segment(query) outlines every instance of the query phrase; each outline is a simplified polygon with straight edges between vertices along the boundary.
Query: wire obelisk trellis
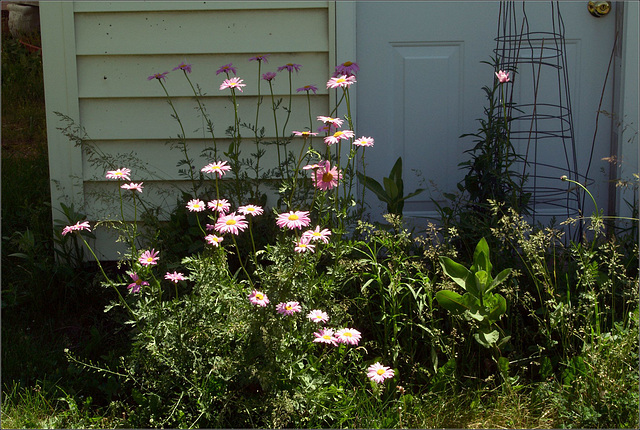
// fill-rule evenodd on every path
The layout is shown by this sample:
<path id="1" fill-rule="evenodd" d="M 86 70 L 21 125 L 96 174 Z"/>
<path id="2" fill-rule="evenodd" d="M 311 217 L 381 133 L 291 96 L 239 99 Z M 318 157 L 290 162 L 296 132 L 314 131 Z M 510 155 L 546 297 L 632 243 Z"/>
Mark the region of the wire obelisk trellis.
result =
<path id="1" fill-rule="evenodd" d="M 586 176 L 579 173 L 577 162 L 571 106 L 564 23 L 557 2 L 535 2 L 536 9 L 547 8 L 549 12 L 548 18 L 543 25 L 536 23 L 539 28 L 531 28 L 525 2 L 508 1 L 500 4 L 495 54 L 499 62 L 499 69 L 510 72 L 511 82 L 507 97 L 509 101 L 506 115 L 510 122 L 510 139 L 523 158 L 518 167 L 526 181 L 522 189 L 531 194 L 529 205 L 534 223 L 545 214 L 560 215 L 577 218 L 582 212 L 581 190 L 573 188 L 567 191 L 567 183 L 560 180 L 563 175 L 582 183 L 588 182 Z M 580 235 L 582 230 L 580 226 L 576 231 L 569 230 L 569 236 Z"/>

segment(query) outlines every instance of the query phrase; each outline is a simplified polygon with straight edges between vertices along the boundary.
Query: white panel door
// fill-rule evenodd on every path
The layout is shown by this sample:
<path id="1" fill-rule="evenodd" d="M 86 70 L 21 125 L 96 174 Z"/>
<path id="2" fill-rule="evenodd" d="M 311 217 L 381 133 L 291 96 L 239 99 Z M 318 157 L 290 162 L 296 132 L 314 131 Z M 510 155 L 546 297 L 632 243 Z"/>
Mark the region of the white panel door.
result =
<path id="1" fill-rule="evenodd" d="M 357 133 L 375 137 L 375 146 L 367 152 L 366 174 L 380 181 L 388 174 L 396 159 L 402 155 L 405 194 L 419 187 L 430 189 L 405 203 L 405 216 L 436 217 L 435 206 L 431 199 L 441 200 L 441 195 L 431 189 L 433 184 L 442 192 L 453 192 L 465 174 L 457 165 L 466 159 L 464 151 L 473 147 L 472 138 L 460 139 L 463 133 L 475 133 L 479 127 L 478 118 L 482 118 L 486 100 L 482 86 L 493 86 L 494 70 L 481 61 L 490 61 L 497 44 L 500 2 L 443 2 L 401 1 L 357 2 L 356 6 L 356 57 L 360 68 L 357 85 Z M 611 121 L 600 114 L 593 154 L 591 149 L 596 129 L 596 119 L 602 94 L 601 109 L 610 111 L 612 104 L 612 69 L 605 84 L 615 33 L 615 12 L 601 18 L 590 16 L 585 2 L 560 2 L 559 7 L 565 26 L 567 69 L 579 172 L 583 174 L 589 167 L 589 175 L 594 181 L 590 188 L 598 197 L 599 205 L 604 208 L 607 196 L 606 172 L 610 166 L 600 158 L 610 155 Z M 530 31 L 551 31 L 551 2 L 524 2 Z M 559 146 L 543 150 L 538 161 L 560 165 L 565 151 Z M 551 77 L 542 76 L 537 98 L 553 101 L 559 85 L 546 85 L 543 80 Z M 523 72 L 522 87 L 514 87 L 514 102 L 520 97 L 529 103 L 532 96 Z M 383 212 L 385 207 L 370 192 L 367 199 L 374 213 Z M 526 143 L 516 142 L 517 149 L 524 152 Z M 553 208 L 542 208 L 546 215 L 553 215 Z M 593 207 L 586 203 L 587 216 Z M 564 186 L 558 181 L 558 189 Z"/>

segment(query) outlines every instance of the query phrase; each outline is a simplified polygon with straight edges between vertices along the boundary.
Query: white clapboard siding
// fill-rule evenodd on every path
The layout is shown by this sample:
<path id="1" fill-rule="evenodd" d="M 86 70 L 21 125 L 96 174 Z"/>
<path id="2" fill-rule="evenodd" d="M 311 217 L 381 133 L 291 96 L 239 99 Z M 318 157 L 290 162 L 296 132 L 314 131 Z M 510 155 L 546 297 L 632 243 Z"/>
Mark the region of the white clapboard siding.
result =
<path id="1" fill-rule="evenodd" d="M 191 82 L 203 94 L 200 99 L 213 123 L 219 149 L 226 150 L 230 142 L 224 131 L 235 122 L 230 90 L 218 90 L 226 75 L 215 73 L 219 67 L 232 62 L 246 87 L 236 95 L 241 122 L 254 123 L 259 93 L 262 97 L 259 126 L 265 126 L 265 141 L 274 141 L 276 137 L 268 82 L 259 79 L 258 63 L 248 58 L 269 53 L 268 62 L 262 64 L 261 73 L 271 72 L 288 63 L 302 64 L 301 70 L 291 74 L 292 110 L 287 129 L 283 131 L 286 115 L 283 109 L 278 110 L 278 137 L 289 136 L 293 130 L 304 130 L 310 127 L 307 93 L 297 93 L 296 89 L 312 83 L 319 91 L 310 97 L 312 117 L 329 114 L 329 107 L 335 105 L 335 93 L 326 89 L 326 83 L 336 64 L 353 58 L 344 57 L 356 52 L 353 46 L 336 47 L 336 32 L 353 31 L 336 28 L 336 2 L 319 1 L 147 2 L 52 2 L 40 3 L 53 211 L 58 219 L 59 202 L 71 203 L 88 215 L 90 221 L 121 216 L 119 207 L 103 197 L 118 194 L 116 183 L 106 180 L 103 166 L 97 165 L 57 129 L 64 126 L 55 112 L 69 116 L 83 128 L 91 142 L 103 152 L 123 160 L 122 168 L 130 157 L 136 158 L 142 167 L 132 172 L 133 181 L 145 181 L 145 198 L 171 211 L 179 191 L 188 188 L 176 165 L 183 155 L 166 142 L 182 134 L 161 84 L 146 77 L 158 72 L 170 72 L 164 85 L 182 122 L 190 156 L 198 169 L 213 160 L 199 157 L 205 148 L 212 146 L 211 136 L 206 130 L 190 85 L 182 71 L 171 71 L 182 61 L 192 64 Z M 287 106 L 290 92 L 289 73 L 283 70 L 273 81 L 273 95 Z M 104 233 L 100 233 L 97 248 L 101 258 L 117 258 L 118 254 Z M 242 155 L 247 158 L 255 149 L 252 131 L 242 128 Z M 261 163 L 266 170 L 277 164 L 277 149 L 270 145 Z M 132 206 L 125 205 L 125 218 L 133 219 Z M 298 151 L 302 141 L 293 139 L 290 150 Z"/>

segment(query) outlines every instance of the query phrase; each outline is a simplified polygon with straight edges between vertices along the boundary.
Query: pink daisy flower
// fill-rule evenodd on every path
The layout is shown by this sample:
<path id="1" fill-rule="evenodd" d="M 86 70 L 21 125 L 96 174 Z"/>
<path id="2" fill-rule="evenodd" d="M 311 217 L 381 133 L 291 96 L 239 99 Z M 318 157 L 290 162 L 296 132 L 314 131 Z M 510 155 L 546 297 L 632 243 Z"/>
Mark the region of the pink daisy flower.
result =
<path id="1" fill-rule="evenodd" d="M 302 234 L 302 238 L 308 241 L 315 241 L 319 240 L 326 244 L 329 242 L 329 237 L 331 234 L 331 230 L 327 229 L 320 230 L 320 226 L 316 226 L 315 230 L 308 230 Z"/>
<path id="2" fill-rule="evenodd" d="M 169 273 L 169 272 L 166 273 L 164 278 L 173 282 L 177 284 L 178 282 L 186 279 L 183 274 L 175 271 L 173 273 Z"/>
<path id="3" fill-rule="evenodd" d="M 286 65 L 279 67 L 278 67 L 277 71 L 279 72 L 285 70 L 285 69 L 289 71 L 290 72 L 294 71 L 294 69 L 297 73 L 303 65 L 291 63 L 287 63 Z"/>
<path id="4" fill-rule="evenodd" d="M 346 75 L 349 76 L 354 75 L 359 71 L 359 67 L 357 63 L 349 61 L 347 61 L 335 67 L 335 71 L 334 76 L 335 77 L 342 75 Z"/>
<path id="5" fill-rule="evenodd" d="M 227 161 L 216 161 L 218 162 L 208 164 L 200 170 L 205 173 L 213 173 L 217 174 L 220 179 L 227 171 L 231 170 L 231 167 L 227 163 Z"/>
<path id="6" fill-rule="evenodd" d="M 314 172 L 314 184 L 318 189 L 323 190 L 329 190 L 337 186 L 339 180 L 342 179 L 342 173 L 335 166 L 333 167 L 330 166 L 330 162 L 328 160 L 323 163 L 321 163 L 321 167 Z"/>
<path id="7" fill-rule="evenodd" d="M 161 73 L 156 73 L 152 75 L 148 76 L 147 80 L 151 80 L 155 79 L 159 80 L 166 81 L 166 76 L 167 76 L 169 72 L 165 72 Z"/>
<path id="8" fill-rule="evenodd" d="M 325 137 L 324 141 L 327 145 L 331 145 L 335 144 L 339 142 L 339 140 L 347 140 L 354 137 L 354 132 L 350 130 L 337 130 L 333 135 Z"/>
<path id="9" fill-rule="evenodd" d="M 112 171 L 107 171 L 106 178 L 109 179 L 115 179 L 130 180 L 130 176 L 131 170 L 126 168 L 122 168 Z"/>
<path id="10" fill-rule="evenodd" d="M 143 182 L 139 183 L 133 183 L 125 184 L 121 185 L 121 188 L 129 190 L 134 191 L 142 192 L 143 186 L 142 187 Z"/>
<path id="11" fill-rule="evenodd" d="M 509 82 L 509 73 L 501 70 L 495 73 L 495 74 L 498 79 L 500 83 L 504 83 Z"/>
<path id="12" fill-rule="evenodd" d="M 186 207 L 192 212 L 200 212 L 205 210 L 206 209 L 205 205 L 203 201 L 198 199 L 193 199 L 188 202 Z"/>
<path id="13" fill-rule="evenodd" d="M 337 87 L 347 88 L 351 85 L 356 82 L 355 76 L 341 75 L 337 77 L 332 77 L 327 83 L 327 88 L 339 88 Z"/>
<path id="14" fill-rule="evenodd" d="M 127 286 L 131 293 L 135 293 L 139 292 L 142 286 L 147 286 L 150 284 L 149 283 L 140 279 L 137 273 L 131 273 L 130 276 L 132 279 L 134 281 Z"/>
<path id="15" fill-rule="evenodd" d="M 224 238 L 211 234 L 206 236 L 205 235 L 205 240 L 210 244 L 216 247 L 218 247 L 221 242 L 222 242 Z"/>
<path id="16" fill-rule="evenodd" d="M 345 328 L 337 331 L 335 335 L 339 343 L 343 343 L 353 345 L 357 345 L 361 338 L 361 333 L 355 329 L 349 328 Z"/>
<path id="17" fill-rule="evenodd" d="M 192 69 L 192 65 L 187 63 L 183 61 L 179 65 L 172 69 L 174 71 L 178 70 L 182 70 L 186 72 L 187 73 L 191 73 Z"/>
<path id="18" fill-rule="evenodd" d="M 329 321 L 329 317 L 327 313 L 323 311 L 316 309 L 317 310 L 312 310 L 307 316 L 308 319 L 315 323 L 325 323 Z"/>
<path id="19" fill-rule="evenodd" d="M 213 210 L 223 214 L 227 212 L 230 208 L 230 203 L 225 199 L 222 199 L 218 200 L 214 200 L 207 203 L 208 207 Z"/>
<path id="20" fill-rule="evenodd" d="M 330 344 L 334 346 L 338 346 L 338 340 L 334 335 L 334 331 L 328 328 L 326 329 L 322 329 L 318 332 L 314 333 L 315 338 L 312 342 Z"/>
<path id="21" fill-rule="evenodd" d="M 353 143 L 353 145 L 365 147 L 370 147 L 374 145 L 374 139 L 370 137 L 364 137 L 365 136 L 355 140 Z"/>
<path id="22" fill-rule="evenodd" d="M 317 132 L 320 133 L 328 133 L 332 131 L 332 129 L 338 128 L 330 124 L 325 124 L 327 125 L 323 125 L 317 128 Z"/>
<path id="23" fill-rule="evenodd" d="M 287 213 L 279 214 L 275 224 L 282 228 L 286 227 L 292 229 L 296 228 L 300 229 L 307 226 L 310 222 L 309 213 L 308 211 L 291 211 Z"/>
<path id="24" fill-rule="evenodd" d="M 336 127 L 340 127 L 343 124 L 344 120 L 339 118 L 334 118 L 326 116 L 317 116 L 317 120 L 321 121 L 326 124 L 331 124 Z"/>
<path id="25" fill-rule="evenodd" d="M 276 306 L 276 309 L 277 313 L 284 314 L 282 315 L 290 316 L 294 314 L 295 313 L 301 312 L 301 307 L 298 302 L 294 301 L 290 301 L 292 302 L 280 303 Z"/>
<path id="26" fill-rule="evenodd" d="M 225 215 L 220 216 L 215 225 L 215 230 L 221 233 L 230 233 L 238 235 L 240 231 L 244 231 L 248 227 L 248 223 L 244 215 L 236 215 L 236 212 L 232 212 L 231 214 Z"/>
<path id="27" fill-rule="evenodd" d="M 243 206 L 239 206 L 238 211 L 242 214 L 246 216 L 247 215 L 255 216 L 262 215 L 264 211 L 262 207 L 253 205 L 247 205 Z"/>
<path id="28" fill-rule="evenodd" d="M 306 165 L 301 168 L 304 170 L 315 170 L 321 167 L 320 164 L 315 163 L 317 164 L 312 164 Z"/>
<path id="29" fill-rule="evenodd" d="M 242 84 L 243 80 L 237 77 L 232 77 L 234 78 L 224 80 L 219 89 L 223 90 L 227 88 L 237 88 L 238 90 L 242 92 L 242 87 L 246 86 L 246 84 Z"/>
<path id="30" fill-rule="evenodd" d="M 147 250 L 140 256 L 138 261 L 144 266 L 154 265 L 157 264 L 159 257 L 157 256 L 159 252 L 152 249 L 151 251 Z"/>
<path id="31" fill-rule="evenodd" d="M 312 85 L 306 85 L 302 87 L 297 89 L 296 92 L 300 92 L 305 91 L 308 93 L 309 91 L 313 91 L 314 94 L 318 94 L 317 93 L 318 88 L 316 86 Z"/>
<path id="32" fill-rule="evenodd" d="M 257 290 L 253 290 L 251 294 L 249 296 L 249 300 L 252 304 L 263 307 L 266 307 L 269 302 L 267 295 Z"/>
<path id="33" fill-rule="evenodd" d="M 249 61 L 257 61 L 261 62 L 262 61 L 266 63 L 268 63 L 267 57 L 271 54 L 262 54 L 250 58 Z"/>
<path id="34" fill-rule="evenodd" d="M 297 242 L 296 241 L 296 245 L 294 249 L 295 251 L 301 253 L 308 251 L 312 253 L 316 251 L 314 251 L 315 245 L 309 244 L 309 242 L 304 239 L 302 239 Z"/>
<path id="35" fill-rule="evenodd" d="M 277 75 L 275 72 L 267 72 L 263 74 L 262 75 L 262 79 L 269 82 L 273 80 Z"/>
<path id="36" fill-rule="evenodd" d="M 232 72 L 235 76 L 237 73 L 237 71 L 235 67 L 233 67 L 232 63 L 230 63 L 220 67 L 216 72 L 216 75 L 223 73 L 227 73 Z"/>
<path id="37" fill-rule="evenodd" d="M 377 362 L 369 367 L 367 376 L 372 380 L 377 383 L 383 383 L 385 379 L 394 377 L 394 370 L 389 367 L 384 366 Z"/>
<path id="38" fill-rule="evenodd" d="M 61 234 L 64 236 L 65 235 L 71 232 L 76 231 L 84 230 L 91 231 L 90 226 L 88 221 L 80 222 L 80 221 L 75 224 L 70 226 L 68 226 L 64 227 Z"/>
<path id="39" fill-rule="evenodd" d="M 308 131 L 301 131 L 303 132 L 297 131 L 292 131 L 292 132 L 295 136 L 300 137 L 307 138 L 311 136 L 315 136 L 319 133 L 316 133 Z"/>

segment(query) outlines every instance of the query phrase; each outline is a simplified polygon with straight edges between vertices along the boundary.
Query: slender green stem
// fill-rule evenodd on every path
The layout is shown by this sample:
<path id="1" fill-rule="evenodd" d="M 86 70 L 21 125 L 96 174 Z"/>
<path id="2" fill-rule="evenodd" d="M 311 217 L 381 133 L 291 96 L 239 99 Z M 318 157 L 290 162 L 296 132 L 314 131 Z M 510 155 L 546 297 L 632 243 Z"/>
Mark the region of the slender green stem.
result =
<path id="1" fill-rule="evenodd" d="M 261 64 L 262 62 L 261 58 L 258 62 L 258 79 L 257 85 L 258 99 L 256 111 L 256 115 L 254 127 L 255 140 L 256 148 L 256 165 L 255 169 L 256 179 L 256 185 L 255 198 L 257 201 L 259 194 L 259 172 L 260 155 L 259 146 L 260 140 L 258 136 L 258 128 L 260 108 L 262 103 L 261 88 Z"/>
<path id="2" fill-rule="evenodd" d="M 239 248 L 236 240 L 235 235 L 231 234 L 235 246 L 238 257 L 238 259 L 242 269 L 247 277 L 248 281 L 253 289 L 254 285 L 248 272 L 246 269 L 241 257 Z"/>
<path id="3" fill-rule="evenodd" d="M 189 77 L 187 73 L 184 69 L 183 71 L 185 76 L 188 82 L 191 87 L 199 107 L 200 112 L 207 123 L 207 126 L 211 135 L 214 146 L 214 157 L 217 162 L 217 145 L 213 129 L 213 123 L 209 117 L 206 113 L 202 105 L 198 94 Z"/>

